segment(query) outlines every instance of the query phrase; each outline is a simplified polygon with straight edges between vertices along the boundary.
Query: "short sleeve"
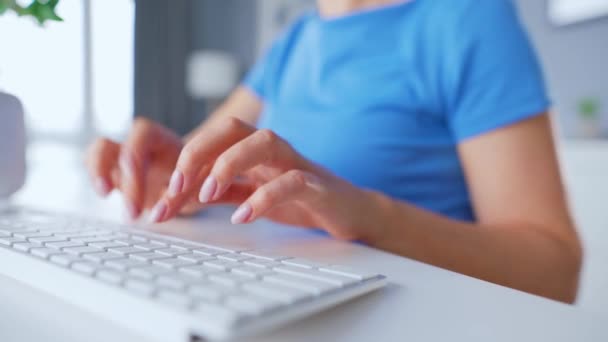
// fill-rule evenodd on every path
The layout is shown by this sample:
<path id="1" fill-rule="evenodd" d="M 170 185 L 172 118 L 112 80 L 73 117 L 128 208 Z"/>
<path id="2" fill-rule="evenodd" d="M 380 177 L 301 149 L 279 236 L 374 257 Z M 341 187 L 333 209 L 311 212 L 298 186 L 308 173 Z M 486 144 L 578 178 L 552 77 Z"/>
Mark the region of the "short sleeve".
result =
<path id="1" fill-rule="evenodd" d="M 310 15 L 304 14 L 293 22 L 286 30 L 279 34 L 262 56 L 253 66 L 246 75 L 242 83 L 243 86 L 251 90 L 261 99 L 268 99 L 274 83 L 276 83 L 278 75 L 277 74 L 288 53 L 288 48 L 297 36 L 297 34 Z"/>
<path id="2" fill-rule="evenodd" d="M 265 85 L 266 84 L 265 77 L 267 73 L 268 65 L 272 63 L 269 61 L 272 49 L 270 49 L 256 62 L 246 75 L 242 83 L 242 85 L 250 90 L 255 94 L 261 99 L 265 99 L 267 95 L 267 91 Z"/>
<path id="3" fill-rule="evenodd" d="M 548 109 L 550 102 L 547 95 L 541 70 L 538 60 L 526 34 L 517 16 L 517 12 L 511 1 L 507 0 L 470 1 L 471 7 L 465 13 L 453 36 L 455 41 L 452 51 L 452 79 L 448 99 L 448 120 L 455 138 L 459 141 L 509 125 L 544 112 Z"/>

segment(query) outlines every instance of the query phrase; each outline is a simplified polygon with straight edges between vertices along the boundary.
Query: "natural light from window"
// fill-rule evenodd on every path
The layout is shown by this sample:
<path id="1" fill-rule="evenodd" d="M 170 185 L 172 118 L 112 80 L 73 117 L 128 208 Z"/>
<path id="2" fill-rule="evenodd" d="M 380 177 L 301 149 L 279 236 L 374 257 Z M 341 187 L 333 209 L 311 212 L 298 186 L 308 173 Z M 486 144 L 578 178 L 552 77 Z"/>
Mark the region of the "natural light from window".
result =
<path id="1" fill-rule="evenodd" d="M 0 42 L 0 89 L 18 96 L 26 107 L 26 121 L 31 135 L 76 138 L 80 138 L 86 123 L 84 89 L 83 1 L 62 0 L 56 10 L 64 22 L 47 22 L 42 28 L 30 18 L 20 18 L 9 12 L 0 17 L 0 31 L 2 35 Z M 98 132 L 110 135 L 120 135 L 126 130 L 132 115 L 133 45 L 134 0 L 91 0 L 92 27 L 93 125 Z"/>

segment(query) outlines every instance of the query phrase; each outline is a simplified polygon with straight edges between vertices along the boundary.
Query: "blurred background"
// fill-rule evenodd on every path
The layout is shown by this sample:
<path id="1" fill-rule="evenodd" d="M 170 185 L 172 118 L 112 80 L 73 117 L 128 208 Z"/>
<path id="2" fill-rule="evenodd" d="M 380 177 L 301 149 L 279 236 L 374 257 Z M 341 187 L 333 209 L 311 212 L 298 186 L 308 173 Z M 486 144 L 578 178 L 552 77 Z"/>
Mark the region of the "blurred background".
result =
<path id="1" fill-rule="evenodd" d="M 184 133 L 199 123 L 239 81 L 276 34 L 297 15 L 314 7 L 312 0 L 61 0 L 55 10 L 64 22 L 48 21 L 41 26 L 33 18 L 20 18 L 10 11 L 0 16 L 0 90 L 17 95 L 25 105 L 29 140 L 31 144 L 84 146 L 95 136 L 101 134 L 117 138 L 124 136 L 134 115 L 150 117 Z M 554 104 L 553 112 L 563 169 L 572 207 L 587 251 L 579 304 L 586 309 L 608 316 L 608 214 L 605 206 L 608 198 L 608 0 L 514 0 L 541 59 Z"/>

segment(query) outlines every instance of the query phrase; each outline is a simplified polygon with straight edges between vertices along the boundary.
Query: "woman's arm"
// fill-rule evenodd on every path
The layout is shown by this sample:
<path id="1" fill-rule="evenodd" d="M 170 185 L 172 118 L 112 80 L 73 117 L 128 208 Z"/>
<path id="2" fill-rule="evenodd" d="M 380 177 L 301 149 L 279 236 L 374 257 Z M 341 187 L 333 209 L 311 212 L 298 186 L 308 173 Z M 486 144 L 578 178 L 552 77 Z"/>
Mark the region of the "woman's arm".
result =
<path id="1" fill-rule="evenodd" d="M 197 193 L 200 203 L 240 203 L 232 218 L 232 223 L 249 223 L 263 216 L 285 223 L 306 227 L 322 227 L 338 239 L 361 240 L 375 247 L 485 280 L 567 302 L 575 301 L 581 259 L 581 248 L 566 206 L 547 115 L 542 115 L 466 141 L 459 148 L 478 221 L 474 223 L 455 221 L 371 191 L 358 188 L 306 159 L 272 131 L 260 130 L 236 118 L 214 121 L 204 133 L 196 135 L 181 152 L 169 190 L 157 205 L 155 221 L 162 222 L 175 216 L 185 200 Z M 245 184 L 236 182 L 240 175 L 246 175 L 250 182 Z"/>
<path id="2" fill-rule="evenodd" d="M 463 142 L 458 148 L 465 172 L 477 220 L 475 224 L 455 221 L 376 194 L 371 194 L 375 215 L 366 219 L 367 227 L 377 227 L 362 238 L 370 245 L 431 264 L 495 283 L 566 302 L 573 302 L 576 297 L 582 254 L 580 243 L 568 212 L 560 176 L 548 115 L 543 115 Z"/>

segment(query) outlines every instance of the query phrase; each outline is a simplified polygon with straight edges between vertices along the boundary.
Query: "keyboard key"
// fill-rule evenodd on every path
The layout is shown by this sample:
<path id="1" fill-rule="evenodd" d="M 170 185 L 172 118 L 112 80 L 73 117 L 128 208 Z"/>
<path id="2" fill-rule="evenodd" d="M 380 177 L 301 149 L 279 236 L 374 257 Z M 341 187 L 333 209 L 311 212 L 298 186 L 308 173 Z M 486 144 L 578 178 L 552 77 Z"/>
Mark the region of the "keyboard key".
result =
<path id="1" fill-rule="evenodd" d="M 35 231 L 20 231 L 12 233 L 12 236 L 20 238 L 29 239 L 27 238 L 46 237 L 50 237 L 51 235 L 50 233 Z"/>
<path id="2" fill-rule="evenodd" d="M 41 258 L 47 258 L 51 256 L 52 255 L 58 254 L 62 253 L 58 250 L 50 248 L 41 247 L 37 247 L 30 250 L 31 254 Z"/>
<path id="3" fill-rule="evenodd" d="M 226 260 L 222 260 L 218 259 L 216 260 L 212 260 L 203 262 L 204 265 L 222 270 L 229 270 L 230 268 L 237 267 L 241 266 L 241 264 L 236 262 Z"/>
<path id="4" fill-rule="evenodd" d="M 160 259 L 165 259 L 170 257 L 167 256 L 152 252 L 146 252 L 142 253 L 130 254 L 129 257 L 135 259 L 143 261 L 149 262 Z"/>
<path id="5" fill-rule="evenodd" d="M 345 286 L 356 282 L 356 280 L 352 278 L 340 275 L 323 272 L 317 270 L 285 265 L 279 267 L 273 268 L 274 271 L 291 275 L 310 279 L 340 286 Z"/>
<path id="6" fill-rule="evenodd" d="M 166 247 L 164 248 L 163 248 L 155 250 L 155 252 L 161 254 L 171 256 L 178 256 L 184 254 L 188 254 L 189 252 L 182 249 L 174 248 L 170 247 Z"/>
<path id="7" fill-rule="evenodd" d="M 83 259 L 79 257 L 73 255 L 65 254 L 60 254 L 56 255 L 51 255 L 49 259 L 52 262 L 62 266 L 66 266 L 66 267 L 75 262 L 79 262 L 83 261 Z"/>
<path id="8" fill-rule="evenodd" d="M 147 253 L 146 251 L 130 246 L 124 246 L 120 247 L 117 247 L 109 248 L 108 251 L 114 253 L 116 253 L 122 255 L 128 255 L 138 253 Z"/>
<path id="9" fill-rule="evenodd" d="M 190 297 L 183 293 L 167 290 L 162 290 L 158 292 L 156 298 L 162 302 L 178 308 L 187 309 L 192 305 L 192 301 Z"/>
<path id="10" fill-rule="evenodd" d="M 193 309 L 193 313 L 201 317 L 201 319 L 208 321 L 224 322 L 229 325 L 234 326 L 238 325 L 239 322 L 246 317 L 246 314 L 231 309 L 224 306 L 220 304 L 215 303 L 211 303 L 207 301 L 197 301 Z"/>
<path id="11" fill-rule="evenodd" d="M 320 271 L 339 275 L 359 280 L 367 280 L 376 277 L 374 274 L 368 273 L 353 269 L 349 267 L 343 266 L 332 265 L 330 266 L 320 267 Z"/>
<path id="12" fill-rule="evenodd" d="M 170 241 L 172 242 L 169 242 L 170 247 L 180 249 L 180 250 L 191 251 L 192 249 L 197 247 L 196 245 L 180 242 Z"/>
<path id="13" fill-rule="evenodd" d="M 270 268 L 279 266 L 283 265 L 280 263 L 275 261 L 263 259 L 250 259 L 245 261 L 244 260 L 244 264 L 256 267 L 263 268 Z"/>
<path id="14" fill-rule="evenodd" d="M 148 242 L 148 238 L 144 236 L 136 234 L 131 233 L 129 236 L 131 239 L 136 240 L 142 242 Z"/>
<path id="15" fill-rule="evenodd" d="M 252 278 L 244 275 L 233 273 L 225 273 L 219 272 L 221 273 L 216 273 L 208 275 L 208 279 L 213 282 L 224 285 L 229 286 L 235 287 L 243 283 L 247 282 L 252 281 Z"/>
<path id="16" fill-rule="evenodd" d="M 87 237 L 95 237 L 96 233 L 93 231 L 88 231 L 84 232 L 80 231 L 78 232 L 69 231 L 65 232 L 59 232 L 52 234 L 57 237 L 67 238 L 74 239 L 72 238 Z"/>
<path id="17" fill-rule="evenodd" d="M 192 252 L 209 256 L 216 256 L 222 254 L 229 253 L 226 251 L 215 249 L 213 249 L 205 247 L 198 246 L 193 248 L 192 247 Z"/>
<path id="18" fill-rule="evenodd" d="M 125 246 L 126 245 L 117 242 L 109 241 L 105 240 L 107 241 L 97 241 L 89 242 L 88 245 L 92 247 L 103 249 L 106 249 Z"/>
<path id="19" fill-rule="evenodd" d="M 282 274 L 278 275 L 273 275 L 266 277 L 262 280 L 265 282 L 277 284 L 297 289 L 318 295 L 319 295 L 327 292 L 335 288 L 330 284 L 325 282 L 321 282 L 314 280 L 290 275 L 286 274 Z"/>
<path id="20" fill-rule="evenodd" d="M 156 285 L 162 288 L 170 289 L 178 291 L 180 291 L 186 287 L 186 283 L 185 283 L 181 280 L 174 277 L 172 273 L 169 275 L 159 276 L 156 280 Z"/>
<path id="21" fill-rule="evenodd" d="M 96 253 L 92 253 L 84 254 L 83 257 L 84 258 L 92 261 L 101 263 L 102 262 L 107 260 L 114 259 L 122 258 L 121 256 L 114 253 L 106 252 L 100 252 Z"/>
<path id="22" fill-rule="evenodd" d="M 134 247 L 147 251 L 151 251 L 164 248 L 164 246 L 157 244 L 153 243 L 139 242 L 138 243 L 133 245 Z"/>
<path id="23" fill-rule="evenodd" d="M 181 290 L 190 284 L 194 284 L 206 281 L 203 278 L 199 277 L 190 276 L 185 274 L 177 273 L 169 273 L 171 274 L 161 275 L 156 279 L 156 284 L 161 287 L 170 288 L 176 290 Z"/>
<path id="24" fill-rule="evenodd" d="M 252 257 L 273 261 L 280 261 L 288 259 L 290 259 L 290 257 L 285 256 L 268 251 L 249 251 L 241 253 L 241 254 Z"/>
<path id="25" fill-rule="evenodd" d="M 64 241 L 68 241 L 64 238 L 63 238 L 52 236 L 45 236 L 43 237 L 32 237 L 27 239 L 28 241 L 36 243 L 43 244 L 50 242 L 55 242 Z"/>
<path id="26" fill-rule="evenodd" d="M 242 286 L 243 291 L 272 299 L 278 301 L 289 304 L 311 297 L 311 293 L 294 288 L 266 282 L 253 282 L 251 283 L 247 283 Z"/>
<path id="27" fill-rule="evenodd" d="M 195 263 L 187 260 L 175 258 L 167 258 L 165 259 L 161 259 L 155 260 L 152 262 L 153 264 L 165 267 L 174 268 L 189 266 L 197 264 Z"/>
<path id="28" fill-rule="evenodd" d="M 108 238 L 104 237 L 95 236 L 91 237 L 82 237 L 70 238 L 71 241 L 79 242 L 84 244 L 88 244 L 98 242 L 107 242 L 108 240 Z"/>
<path id="29" fill-rule="evenodd" d="M 112 240 L 118 243 L 121 243 L 125 245 L 131 246 L 137 244 L 142 243 L 142 241 L 141 241 L 126 237 L 124 237 L 115 239 Z"/>
<path id="30" fill-rule="evenodd" d="M 277 273 L 269 269 L 256 267 L 252 266 L 245 265 L 237 267 L 231 269 L 232 274 L 233 273 L 234 273 L 246 276 L 252 278 L 259 278 L 263 276 L 267 276 L 269 275 L 276 274 Z"/>
<path id="31" fill-rule="evenodd" d="M 113 259 L 109 260 L 104 263 L 107 267 L 123 271 L 130 269 L 130 268 L 143 267 L 149 266 L 149 264 L 145 262 L 133 259 L 125 258 L 123 259 Z"/>
<path id="32" fill-rule="evenodd" d="M 195 265 L 193 266 L 188 266 L 179 268 L 178 271 L 182 273 L 189 274 L 194 276 L 198 276 L 200 277 L 215 273 L 222 272 L 223 272 L 221 269 L 208 266 L 204 265 Z"/>
<path id="33" fill-rule="evenodd" d="M 94 253 L 103 252 L 104 250 L 97 248 L 96 248 L 89 246 L 81 246 L 79 247 L 73 247 L 63 248 L 63 251 L 69 254 L 80 255 L 88 253 Z"/>
<path id="34" fill-rule="evenodd" d="M 95 273 L 100 267 L 100 265 L 92 262 L 82 261 L 76 261 L 78 262 L 73 262 L 69 267 L 79 272 L 84 274 L 91 275 Z"/>
<path id="35" fill-rule="evenodd" d="M 196 299 L 202 299 L 208 301 L 218 301 L 225 296 L 231 294 L 236 293 L 232 290 L 229 290 L 225 287 L 211 283 L 207 284 L 201 284 L 193 285 L 188 288 L 188 293 Z"/>
<path id="36" fill-rule="evenodd" d="M 42 247 L 42 245 L 34 243 L 24 242 L 20 243 L 14 243 L 12 247 L 17 250 L 24 252 L 29 252 L 31 248 L 32 249 L 35 248 Z"/>
<path id="37" fill-rule="evenodd" d="M 86 246 L 82 243 L 73 241 L 59 241 L 55 242 L 49 242 L 44 244 L 45 247 L 60 249 L 71 247 L 79 247 Z"/>
<path id="38" fill-rule="evenodd" d="M 234 296 L 229 296 L 225 299 L 225 303 L 227 307 L 234 309 L 237 311 L 242 312 L 253 315 L 258 315 L 272 310 L 276 308 L 281 305 L 281 303 L 268 298 L 260 297 L 249 295 L 232 295 Z"/>
<path id="39" fill-rule="evenodd" d="M 294 258 L 292 259 L 288 259 L 281 261 L 282 263 L 287 265 L 306 268 L 311 269 L 318 268 L 316 269 L 329 265 L 325 263 L 316 262 L 308 260 L 298 258 Z"/>
<path id="40" fill-rule="evenodd" d="M 155 278 L 160 275 L 167 274 L 172 272 L 172 270 L 164 267 L 153 265 L 141 267 L 129 269 L 129 273 L 135 276 L 145 279 L 151 279 Z"/>
<path id="41" fill-rule="evenodd" d="M 148 281 L 136 279 L 129 279 L 125 281 L 124 286 L 127 289 L 138 294 L 146 296 L 150 296 L 154 294 L 156 288 L 155 285 Z"/>
<path id="42" fill-rule="evenodd" d="M 218 259 L 223 259 L 236 262 L 241 262 L 245 260 L 251 259 L 251 257 L 236 253 L 225 253 L 227 254 L 222 254 L 218 256 Z"/>
<path id="43" fill-rule="evenodd" d="M 12 246 L 15 243 L 24 243 L 28 241 L 22 238 L 8 237 L 0 237 L 0 245 L 8 246 Z"/>
<path id="44" fill-rule="evenodd" d="M 188 254 L 184 254 L 178 255 L 178 258 L 194 262 L 202 262 L 206 261 L 215 260 L 215 258 L 211 256 L 200 254 L 190 253 Z"/>
<path id="45" fill-rule="evenodd" d="M 108 283 L 115 285 L 121 284 L 124 279 L 124 274 L 113 270 L 101 270 L 97 272 L 95 276 L 100 279 Z"/>

